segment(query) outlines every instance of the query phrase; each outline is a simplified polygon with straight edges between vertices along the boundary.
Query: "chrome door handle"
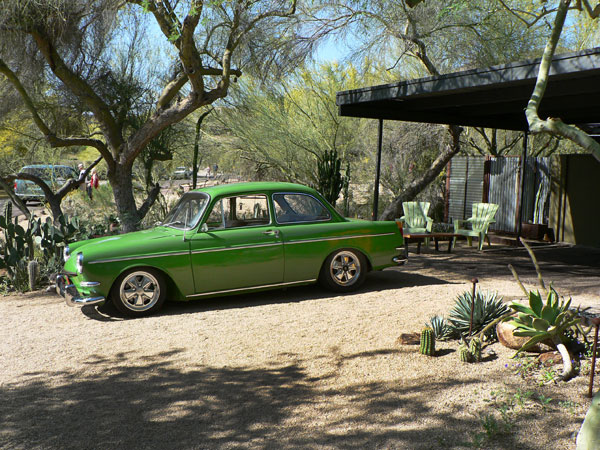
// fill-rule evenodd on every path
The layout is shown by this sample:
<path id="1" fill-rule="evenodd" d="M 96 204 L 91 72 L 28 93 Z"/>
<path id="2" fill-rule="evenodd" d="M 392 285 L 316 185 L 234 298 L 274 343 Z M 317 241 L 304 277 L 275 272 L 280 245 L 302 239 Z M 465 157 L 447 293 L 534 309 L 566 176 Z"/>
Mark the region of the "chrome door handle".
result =
<path id="1" fill-rule="evenodd" d="M 263 232 L 264 235 L 269 235 L 277 237 L 279 236 L 279 230 L 268 230 Z"/>

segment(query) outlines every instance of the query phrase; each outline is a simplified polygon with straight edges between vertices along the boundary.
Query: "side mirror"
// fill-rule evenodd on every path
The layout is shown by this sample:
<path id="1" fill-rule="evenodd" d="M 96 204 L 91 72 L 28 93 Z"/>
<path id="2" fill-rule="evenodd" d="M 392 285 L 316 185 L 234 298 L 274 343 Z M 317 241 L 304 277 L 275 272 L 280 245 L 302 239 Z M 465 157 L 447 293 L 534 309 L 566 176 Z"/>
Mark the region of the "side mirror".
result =
<path id="1" fill-rule="evenodd" d="M 206 232 L 208 231 L 208 227 L 206 223 L 203 223 L 200 228 L 201 233 L 202 232 Z"/>

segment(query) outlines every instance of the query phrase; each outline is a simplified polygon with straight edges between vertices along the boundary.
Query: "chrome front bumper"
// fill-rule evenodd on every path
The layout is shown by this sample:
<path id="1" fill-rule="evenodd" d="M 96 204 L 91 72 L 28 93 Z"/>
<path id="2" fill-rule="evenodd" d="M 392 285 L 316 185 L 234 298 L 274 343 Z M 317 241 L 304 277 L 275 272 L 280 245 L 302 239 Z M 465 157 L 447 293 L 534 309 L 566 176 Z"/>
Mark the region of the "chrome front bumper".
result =
<path id="1" fill-rule="evenodd" d="M 64 298 L 67 305 L 70 306 L 79 306 L 100 304 L 105 302 L 105 297 L 97 296 L 99 297 L 81 297 L 75 286 L 71 283 L 66 275 L 57 275 L 56 282 L 56 292 Z M 88 283 L 88 286 L 97 285 L 94 283 Z"/>

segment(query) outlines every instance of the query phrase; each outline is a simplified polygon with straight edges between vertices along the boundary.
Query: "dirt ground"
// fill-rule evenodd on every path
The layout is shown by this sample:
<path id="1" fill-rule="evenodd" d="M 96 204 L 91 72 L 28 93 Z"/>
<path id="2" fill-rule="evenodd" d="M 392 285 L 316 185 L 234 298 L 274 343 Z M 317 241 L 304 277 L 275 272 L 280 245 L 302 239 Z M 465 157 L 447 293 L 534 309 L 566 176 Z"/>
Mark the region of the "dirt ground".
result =
<path id="1" fill-rule="evenodd" d="M 437 357 L 420 356 L 417 347 L 398 343 L 400 333 L 418 332 L 433 314 L 447 314 L 459 293 L 471 288 L 470 280 L 477 276 L 481 289 L 497 291 L 507 302 L 523 295 L 506 266 L 511 262 L 528 287 L 537 287 L 535 272 L 523 249 L 492 248 L 481 253 L 462 245 L 451 254 L 426 249 L 420 256 L 411 253 L 408 265 L 371 274 L 359 292 L 335 297 L 315 286 L 181 304 L 169 303 L 160 315 L 131 321 L 115 316 L 111 308 L 68 308 L 59 297 L 41 292 L 0 297 L 0 449 L 170 448 L 177 449 L 309 448 L 322 449 L 469 449 L 575 449 L 575 436 L 587 408 L 587 377 L 579 376 L 569 382 L 541 385 L 537 379 L 524 380 L 514 373 L 517 361 L 510 359 L 514 352 L 494 343 L 482 364 L 460 363 L 454 341 L 438 343 Z M 600 307 L 600 250 L 550 245 L 536 250 L 546 281 L 552 281 L 563 295 L 572 296 L 575 305 Z"/>

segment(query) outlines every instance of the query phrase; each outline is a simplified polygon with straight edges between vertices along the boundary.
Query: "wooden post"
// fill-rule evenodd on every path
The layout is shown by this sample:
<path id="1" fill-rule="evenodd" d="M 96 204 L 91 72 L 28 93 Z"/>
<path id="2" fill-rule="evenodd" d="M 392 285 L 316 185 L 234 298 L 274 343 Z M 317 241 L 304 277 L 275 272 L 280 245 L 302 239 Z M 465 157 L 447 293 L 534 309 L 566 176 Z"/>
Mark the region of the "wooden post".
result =
<path id="1" fill-rule="evenodd" d="M 379 194 L 380 174 L 381 158 L 382 148 L 383 126 L 383 119 L 379 119 L 378 140 L 378 146 L 376 164 L 376 172 L 374 188 L 373 207 L 372 220 L 376 221 L 378 217 L 378 204 Z"/>

